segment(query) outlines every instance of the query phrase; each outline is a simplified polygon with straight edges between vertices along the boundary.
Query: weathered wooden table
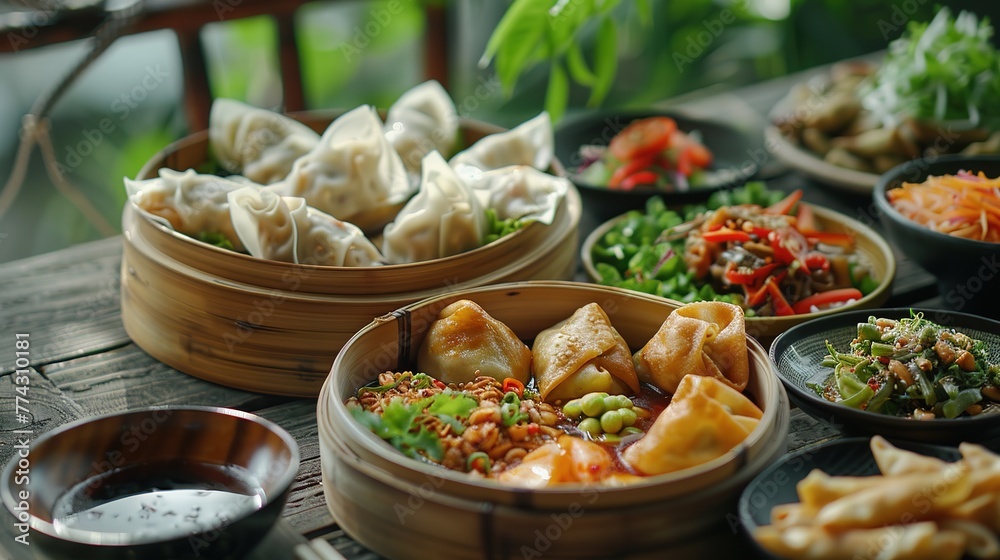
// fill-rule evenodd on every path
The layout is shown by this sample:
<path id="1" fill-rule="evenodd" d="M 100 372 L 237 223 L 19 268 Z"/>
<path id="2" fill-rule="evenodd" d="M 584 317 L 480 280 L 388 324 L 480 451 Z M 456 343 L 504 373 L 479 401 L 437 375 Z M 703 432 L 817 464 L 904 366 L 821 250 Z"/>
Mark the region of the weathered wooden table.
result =
<path id="1" fill-rule="evenodd" d="M 377 558 L 339 530 L 325 504 L 321 486 L 315 400 L 256 394 L 209 383 L 167 367 L 144 353 L 127 337 L 120 319 L 119 282 L 122 238 L 112 238 L 0 265 L 0 462 L 6 463 L 13 453 L 14 430 L 31 429 L 33 439 L 54 427 L 79 418 L 153 405 L 209 405 L 230 407 L 256 413 L 283 426 L 296 438 L 301 450 L 301 467 L 281 520 L 250 559 L 292 558 L 295 545 L 314 539 L 328 540 L 347 558 Z M 765 113 L 800 75 L 753 86 L 731 93 L 704 92 L 675 101 L 694 113 L 707 112 L 750 130 L 760 130 Z M 817 185 L 771 161 L 765 167 L 771 185 L 787 190 L 803 187 L 806 200 L 858 217 L 870 207 L 870 199 Z M 932 277 L 900 256 L 891 305 L 924 305 L 937 308 L 941 303 Z M 24 424 L 16 417 L 13 375 L 16 334 L 30 334 L 30 395 Z M 837 437 L 837 432 L 794 409 L 787 445 L 790 450 Z M 48 558 L 38 546 L 24 546 L 13 541 L 13 519 L 4 509 L 0 537 L 0 557 L 13 559 Z M 725 547 L 746 553 L 747 543 L 735 532 Z M 581 225 L 581 238 L 597 223 L 585 218 Z"/>

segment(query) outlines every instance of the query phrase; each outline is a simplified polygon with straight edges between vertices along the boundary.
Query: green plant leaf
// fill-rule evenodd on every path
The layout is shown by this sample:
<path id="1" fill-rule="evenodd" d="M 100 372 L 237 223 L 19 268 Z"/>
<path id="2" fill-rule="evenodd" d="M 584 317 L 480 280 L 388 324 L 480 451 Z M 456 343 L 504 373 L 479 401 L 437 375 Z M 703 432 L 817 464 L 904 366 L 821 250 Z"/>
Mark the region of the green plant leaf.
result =
<path id="1" fill-rule="evenodd" d="M 545 106 L 553 122 L 558 122 L 565 112 L 568 103 L 569 91 L 569 81 L 565 70 L 559 61 L 553 61 L 551 68 L 545 102 Z"/>
<path id="2" fill-rule="evenodd" d="M 566 55 L 567 68 L 571 77 L 578 83 L 585 86 L 593 86 L 596 81 L 596 77 L 590 69 L 581 49 L 578 42 L 572 42 L 568 48 Z"/>
<path id="3" fill-rule="evenodd" d="M 493 58 L 500 50 L 502 46 L 512 43 L 520 42 L 520 34 L 526 27 L 536 27 L 543 29 L 548 20 L 547 13 L 551 2 L 542 0 L 515 0 L 498 23 L 489 39 L 479 63 L 480 68 L 485 68 Z"/>
<path id="4" fill-rule="evenodd" d="M 648 27 L 652 24 L 653 18 L 653 12 L 651 0 L 635 0 L 635 5 L 639 16 L 640 22 L 644 27 Z"/>
<path id="5" fill-rule="evenodd" d="M 599 8 L 599 13 L 603 15 L 608 15 L 620 4 L 620 0 L 603 0 Z"/>
<path id="6" fill-rule="evenodd" d="M 549 28 L 547 10 L 547 2 L 536 0 L 529 0 L 533 3 L 531 9 L 522 9 L 517 12 L 521 16 L 505 28 L 510 37 L 496 48 L 496 67 L 497 75 L 507 95 L 511 95 L 518 78 L 533 62 L 548 56 L 545 38 Z M 517 8 L 516 4 L 523 0 L 517 0 L 510 10 Z"/>
<path id="7" fill-rule="evenodd" d="M 600 105 L 612 87 L 617 68 L 617 29 L 614 20 L 606 15 L 601 22 L 597 37 L 594 72 L 597 79 L 593 86 L 590 97 L 587 103 L 589 107 L 595 107 Z"/>
<path id="8" fill-rule="evenodd" d="M 577 34 L 596 12 L 595 0 L 559 0 L 553 8 L 549 10 L 550 28 L 549 38 L 553 49 L 554 56 L 560 56 L 575 45 L 578 49 Z"/>

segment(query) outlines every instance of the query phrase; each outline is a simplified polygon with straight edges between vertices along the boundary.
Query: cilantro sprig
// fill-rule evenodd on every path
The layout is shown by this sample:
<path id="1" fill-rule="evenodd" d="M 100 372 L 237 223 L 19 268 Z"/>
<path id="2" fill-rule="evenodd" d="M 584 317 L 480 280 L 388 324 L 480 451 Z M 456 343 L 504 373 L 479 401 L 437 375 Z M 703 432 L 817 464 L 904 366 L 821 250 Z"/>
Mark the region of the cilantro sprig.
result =
<path id="1" fill-rule="evenodd" d="M 384 407 L 381 415 L 366 410 L 360 406 L 350 406 L 350 411 L 356 420 L 398 450 L 411 458 L 420 459 L 428 458 L 438 462 L 443 459 L 444 451 L 438 434 L 429 428 L 426 419 L 435 418 L 451 426 L 454 433 L 459 435 L 466 429 L 462 420 L 467 418 L 478 405 L 478 400 L 464 393 L 447 390 L 407 404 L 402 397 L 395 397 Z"/>

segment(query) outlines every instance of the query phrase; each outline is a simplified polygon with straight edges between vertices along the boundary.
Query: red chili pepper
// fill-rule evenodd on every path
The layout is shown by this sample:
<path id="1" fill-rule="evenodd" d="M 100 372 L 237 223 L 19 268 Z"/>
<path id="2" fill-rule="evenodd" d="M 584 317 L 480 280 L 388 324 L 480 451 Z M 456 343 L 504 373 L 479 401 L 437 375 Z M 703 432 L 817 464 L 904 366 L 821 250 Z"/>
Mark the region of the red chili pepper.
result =
<path id="1" fill-rule="evenodd" d="M 791 214 L 792 210 L 802 197 L 803 193 L 801 189 L 797 189 L 783 199 L 765 209 L 766 213 L 777 214 Z"/>
<path id="2" fill-rule="evenodd" d="M 749 290 L 747 294 L 747 305 L 754 307 L 761 305 L 765 300 L 768 294 L 768 283 L 774 282 L 777 286 L 784 280 L 787 275 L 787 269 L 783 269 L 772 276 L 768 277 L 758 288 Z"/>
<path id="3" fill-rule="evenodd" d="M 659 177 L 659 176 L 656 172 L 646 170 L 648 171 L 641 171 L 628 176 L 620 184 L 618 188 L 621 190 L 629 191 L 639 186 L 646 185 L 654 185 Z"/>
<path id="4" fill-rule="evenodd" d="M 797 228 L 801 231 L 813 230 L 814 231 L 818 229 L 815 218 L 815 215 L 811 205 L 804 203 L 800 203 L 798 209 L 796 216 L 797 217 L 796 222 Z"/>
<path id="5" fill-rule="evenodd" d="M 772 304 L 774 311 L 777 316 L 784 316 L 796 314 L 782 293 L 778 284 L 775 282 L 769 280 L 767 285 L 768 292 L 771 297 Z"/>
<path id="6" fill-rule="evenodd" d="M 853 247 L 854 243 L 854 237 L 848 233 L 828 232 L 799 228 L 800 232 L 811 242 L 816 243 L 822 243 L 847 248 Z"/>
<path id="7" fill-rule="evenodd" d="M 435 379 L 433 379 L 432 384 L 436 387 L 443 390 L 447 388 L 447 386 L 443 381 Z"/>
<path id="8" fill-rule="evenodd" d="M 868 379 L 867 384 L 872 390 L 877 392 L 878 391 L 880 387 L 878 382 L 876 378 L 873 376 Z"/>
<path id="9" fill-rule="evenodd" d="M 537 435 L 540 431 L 540 426 L 536 423 L 532 422 L 527 425 L 527 433 L 531 436 Z"/>
<path id="10" fill-rule="evenodd" d="M 821 270 L 825 271 L 830 269 L 830 264 L 829 259 L 823 254 L 819 252 L 811 252 L 804 258 L 804 264 L 811 270 Z"/>
<path id="11" fill-rule="evenodd" d="M 766 277 L 780 265 L 777 263 L 769 263 L 754 269 L 738 266 L 732 266 L 725 271 L 724 277 L 729 283 L 734 284 L 755 285 Z"/>
<path id="12" fill-rule="evenodd" d="M 752 239 L 750 234 L 744 231 L 727 228 L 722 228 L 715 230 L 702 233 L 703 239 L 707 242 L 723 243 L 732 241 L 735 242 L 746 242 Z"/>
<path id="13" fill-rule="evenodd" d="M 797 259 L 802 266 L 806 266 L 804 260 L 809 247 L 808 240 L 799 232 L 793 228 L 789 227 L 783 227 L 771 232 L 768 237 L 771 246 L 774 252 L 774 257 L 780 264 L 792 265 Z"/>
<path id="14" fill-rule="evenodd" d="M 525 388 L 523 383 L 516 379 L 508 377 L 503 380 L 502 385 L 503 392 L 505 393 L 513 391 L 519 396 L 517 397 L 522 397 Z"/>
<path id="15" fill-rule="evenodd" d="M 793 308 L 796 313 L 809 313 L 813 306 L 820 308 L 837 303 L 847 302 L 852 299 L 857 300 L 861 299 L 863 295 L 857 288 L 842 288 L 815 293 L 796 302 Z"/>

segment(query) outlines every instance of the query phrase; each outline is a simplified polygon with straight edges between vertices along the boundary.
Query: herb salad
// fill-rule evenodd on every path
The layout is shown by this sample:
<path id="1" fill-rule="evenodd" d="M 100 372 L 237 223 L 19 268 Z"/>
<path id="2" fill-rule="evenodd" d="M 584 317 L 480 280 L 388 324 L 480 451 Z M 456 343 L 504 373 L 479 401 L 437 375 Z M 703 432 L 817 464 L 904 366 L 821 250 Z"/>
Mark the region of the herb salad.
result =
<path id="1" fill-rule="evenodd" d="M 869 317 L 867 322 L 857 324 L 857 335 L 843 353 L 827 342 L 828 353 L 820 365 L 835 368 L 824 383 L 808 385 L 822 398 L 854 408 L 887 415 L 917 419 L 954 418 L 964 415 L 977 415 L 990 403 L 1000 399 L 1000 366 L 990 360 L 984 342 L 924 318 L 922 314 L 911 312 L 911 316 L 899 319 Z"/>

